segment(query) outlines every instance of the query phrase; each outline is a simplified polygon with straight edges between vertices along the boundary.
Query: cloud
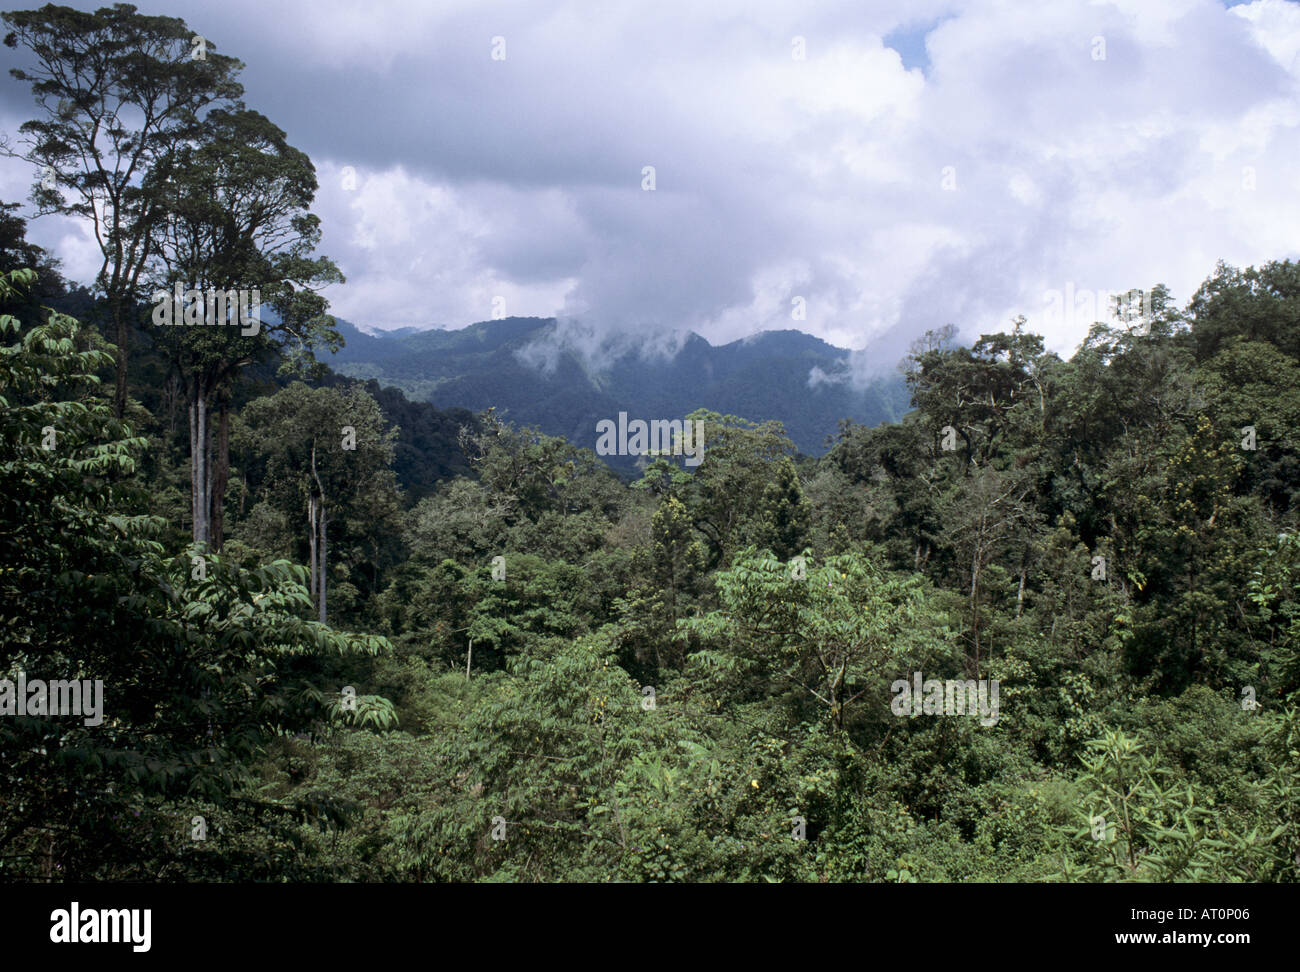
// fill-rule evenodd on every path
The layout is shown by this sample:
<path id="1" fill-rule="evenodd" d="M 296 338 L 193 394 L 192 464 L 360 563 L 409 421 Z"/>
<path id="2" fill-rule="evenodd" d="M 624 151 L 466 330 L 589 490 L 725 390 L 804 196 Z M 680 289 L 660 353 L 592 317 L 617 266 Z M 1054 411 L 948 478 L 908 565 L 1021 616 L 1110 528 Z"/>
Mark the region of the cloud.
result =
<path id="1" fill-rule="evenodd" d="M 592 3 L 372 3 L 361 13 L 341 0 L 268 6 L 236 1 L 218 8 L 187 1 L 140 8 L 179 15 L 246 64 L 247 101 L 280 125 L 319 167 L 325 252 L 337 259 L 349 282 L 329 292 L 336 313 L 369 326 L 462 325 L 490 317 L 499 297 L 510 315 L 560 316 L 555 340 L 596 353 L 646 340 L 669 350 L 691 329 L 716 343 L 792 326 L 856 350 L 855 375 L 890 369 L 920 331 L 953 322 L 966 338 L 1003 327 L 1019 312 L 1065 354 L 1085 335 L 1087 321 L 1045 319 L 1045 293 L 1062 290 L 1117 291 L 1164 281 L 1184 301 L 1221 258 L 1240 265 L 1297 256 L 1293 229 L 1299 220 L 1300 8 L 1278 0 L 1227 7 L 1215 0 L 1066 0 L 1050 4 L 983 0 L 897 4 L 848 2 L 609 5 Z M 0 116 L 15 125 L 31 101 L 16 81 L 0 87 Z M 93 261 L 83 244 L 64 252 L 74 277 Z M 74 239 L 66 226 L 32 232 L 43 243 Z M 16 169 L 0 165 L 0 187 L 13 199 Z M 655 167 L 655 191 L 641 188 L 645 166 Z M 505 60 L 492 59 L 494 38 L 504 38 Z M 347 165 L 356 172 L 357 188 L 343 188 Z"/>

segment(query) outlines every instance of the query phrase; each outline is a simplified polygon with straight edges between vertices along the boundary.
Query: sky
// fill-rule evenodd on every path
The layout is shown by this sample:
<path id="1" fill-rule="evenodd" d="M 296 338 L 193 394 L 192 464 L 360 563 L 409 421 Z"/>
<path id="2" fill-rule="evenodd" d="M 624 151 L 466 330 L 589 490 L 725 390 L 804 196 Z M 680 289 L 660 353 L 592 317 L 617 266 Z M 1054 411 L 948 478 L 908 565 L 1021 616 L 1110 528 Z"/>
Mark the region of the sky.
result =
<path id="1" fill-rule="evenodd" d="M 560 341 L 593 355 L 635 345 L 670 350 L 691 330 L 716 343 L 794 327 L 854 351 L 858 371 L 892 368 L 919 333 L 951 323 L 967 338 L 1007 328 L 1018 313 L 1063 356 L 1083 338 L 1106 294 L 1163 282 L 1183 304 L 1221 259 L 1238 267 L 1298 256 L 1300 229 L 1300 4 L 1275 0 L 1230 4 L 1217 0 L 917 0 L 907 3 L 734 0 L 637 3 L 277 0 L 137 3 L 143 12 L 180 16 L 218 50 L 244 60 L 245 102 L 278 124 L 318 168 L 322 247 L 348 279 L 326 291 L 333 313 L 367 328 L 453 327 L 504 315 L 560 318 Z M 87 226 L 45 216 L 31 225 L 29 236 L 63 259 L 67 276 L 89 282 L 99 263 Z M 11 134 L 33 111 L 26 85 L 0 78 L 0 127 Z M 34 173 L 22 162 L 0 159 L 0 200 L 26 201 Z"/>

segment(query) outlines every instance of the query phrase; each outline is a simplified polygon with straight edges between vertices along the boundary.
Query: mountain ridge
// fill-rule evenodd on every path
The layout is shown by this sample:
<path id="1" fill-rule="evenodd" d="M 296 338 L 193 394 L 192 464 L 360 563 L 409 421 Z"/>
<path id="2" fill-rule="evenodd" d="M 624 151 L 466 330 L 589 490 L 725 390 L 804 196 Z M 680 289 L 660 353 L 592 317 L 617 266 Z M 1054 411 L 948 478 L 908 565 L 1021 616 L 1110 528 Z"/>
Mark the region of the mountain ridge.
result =
<path id="1" fill-rule="evenodd" d="M 346 345 L 328 360 L 332 368 L 348 377 L 374 379 L 439 408 L 495 409 L 513 422 L 534 426 L 588 448 L 595 448 L 597 422 L 627 412 L 630 418 L 680 418 L 699 407 L 756 421 L 779 420 L 802 454 L 820 455 L 844 418 L 866 425 L 898 420 L 910 405 L 906 386 L 898 375 L 884 375 L 861 389 L 834 378 L 849 367 L 850 352 L 797 329 L 767 331 L 716 346 L 692 331 L 672 355 L 646 354 L 639 350 L 603 350 L 598 364 L 558 337 L 555 318 L 509 318 L 474 323 L 458 330 L 405 328 L 372 336 L 346 320 L 335 318 Z M 635 466 L 635 457 L 606 457 L 610 464 L 627 471 Z M 815 372 L 831 377 L 813 382 Z"/>

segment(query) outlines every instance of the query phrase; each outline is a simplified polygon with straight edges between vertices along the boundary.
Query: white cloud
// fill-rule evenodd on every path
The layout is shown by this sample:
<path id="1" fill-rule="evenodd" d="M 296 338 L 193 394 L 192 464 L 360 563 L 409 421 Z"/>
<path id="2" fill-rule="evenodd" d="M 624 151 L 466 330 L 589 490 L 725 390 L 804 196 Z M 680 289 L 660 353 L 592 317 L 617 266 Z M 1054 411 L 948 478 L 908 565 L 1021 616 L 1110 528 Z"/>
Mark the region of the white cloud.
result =
<path id="1" fill-rule="evenodd" d="M 968 335 L 1003 327 L 1014 313 L 1040 315 L 1044 289 L 1118 290 L 1164 282 L 1184 301 L 1220 258 L 1242 264 L 1297 256 L 1300 7 L 1272 0 L 1227 9 L 1215 0 L 922 2 L 899 14 L 896 4 L 671 2 L 648 7 L 586 3 L 394 4 L 294 3 L 271 13 L 293 42 L 245 29 L 252 3 L 209 9 L 170 5 L 246 63 L 247 100 L 282 126 L 319 166 L 325 251 L 341 264 L 349 282 L 329 292 L 336 314 L 370 325 L 465 324 L 491 316 L 493 296 L 505 296 L 509 315 L 567 315 L 575 343 L 607 345 L 601 334 L 636 340 L 696 329 L 712 340 L 731 340 L 764 328 L 798 327 L 844 346 L 871 346 L 870 367 L 891 367 L 913 333 L 952 321 Z M 880 38 L 927 24 L 928 69 L 910 69 Z M 1087 325 L 1075 322 L 1047 333 L 1050 346 L 1069 352 Z M 359 173 L 359 189 L 343 190 L 339 172 L 349 164 Z M 656 166 L 657 191 L 640 190 L 643 165 Z M 507 61 L 490 60 L 494 35 L 507 38 Z M 807 319 L 791 321 L 790 300 L 807 300 Z M 790 56 L 796 34 L 806 39 L 806 61 Z M 13 198 L 11 168 L 0 166 L 0 187 Z M 955 172 L 955 191 L 942 186 L 945 166 Z"/>

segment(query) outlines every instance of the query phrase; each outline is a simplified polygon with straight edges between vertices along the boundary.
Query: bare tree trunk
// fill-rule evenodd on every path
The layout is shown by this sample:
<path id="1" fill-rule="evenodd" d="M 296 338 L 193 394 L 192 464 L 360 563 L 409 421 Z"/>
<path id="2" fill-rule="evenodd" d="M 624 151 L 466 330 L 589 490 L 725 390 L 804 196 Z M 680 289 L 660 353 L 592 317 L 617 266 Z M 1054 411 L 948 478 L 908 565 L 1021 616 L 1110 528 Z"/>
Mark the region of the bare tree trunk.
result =
<path id="1" fill-rule="evenodd" d="M 199 538 L 199 515 L 198 510 L 199 478 L 198 474 L 199 466 L 197 444 L 198 439 L 197 406 L 197 399 L 192 399 L 189 403 L 189 440 L 191 459 L 191 503 L 192 529 L 193 539 L 197 542 Z"/>
<path id="2" fill-rule="evenodd" d="M 468 642 L 466 675 L 467 679 L 470 678 L 472 655 L 473 639 L 471 638 Z"/>
<path id="3" fill-rule="evenodd" d="M 1016 618 L 1020 618 L 1022 614 L 1026 582 L 1026 568 L 1022 561 L 1020 572 L 1017 600 Z"/>
<path id="4" fill-rule="evenodd" d="M 313 440 L 311 456 L 311 472 L 320 498 L 317 513 L 319 524 L 318 570 L 319 590 L 318 606 L 319 610 L 319 619 L 322 624 L 326 623 L 326 570 L 327 560 L 326 537 L 326 497 L 316 467 L 316 444 Z"/>
<path id="5" fill-rule="evenodd" d="M 212 486 L 210 498 L 210 540 L 214 551 L 220 551 L 224 540 L 224 500 L 228 484 L 229 468 L 229 394 L 222 394 L 219 399 L 218 426 L 216 446 L 216 461 L 212 477 Z"/>
<path id="6" fill-rule="evenodd" d="M 193 400 L 190 405 L 190 432 L 193 523 L 193 538 L 195 542 L 207 544 L 210 539 L 209 521 L 210 447 L 207 405 L 207 390 L 201 378 L 195 377 Z"/>
<path id="7" fill-rule="evenodd" d="M 317 546 L 318 540 L 317 517 L 317 501 L 314 493 L 310 493 L 308 499 L 309 539 L 310 594 L 313 600 L 317 598 Z"/>
<path id="8" fill-rule="evenodd" d="M 211 523 L 211 515 L 213 480 L 211 416 L 210 402 L 205 398 L 201 413 L 202 422 L 203 488 L 202 507 L 204 518 L 204 538 L 210 549 L 212 540 Z"/>
<path id="9" fill-rule="evenodd" d="M 973 558 L 972 569 L 972 580 L 970 594 L 970 602 L 972 614 L 972 638 L 974 651 L 975 677 L 979 679 L 980 650 L 978 632 L 978 603 L 977 594 L 980 569 L 980 554 L 977 540 L 976 552 Z"/>
<path id="10" fill-rule="evenodd" d="M 320 588 L 319 611 L 319 619 L 322 624 L 326 623 L 326 570 L 327 558 L 326 553 L 327 543 L 326 530 L 327 518 L 323 496 L 319 514 L 320 526 L 320 546 L 319 550 L 320 562 L 319 580 Z"/>
<path id="11" fill-rule="evenodd" d="M 201 521 L 199 539 L 205 543 L 210 542 L 209 507 L 210 465 L 210 437 L 207 390 L 204 386 L 198 401 L 198 429 L 199 433 L 198 452 L 200 464 L 200 472 L 199 481 L 201 489 L 199 501 L 199 509 Z"/>
<path id="12" fill-rule="evenodd" d="M 115 334 L 116 352 L 116 378 L 114 400 L 115 413 L 119 418 L 123 417 L 127 398 L 127 379 L 128 359 L 127 348 L 129 336 L 129 321 L 122 305 L 123 301 L 121 297 L 115 297 L 110 301 Z"/>

